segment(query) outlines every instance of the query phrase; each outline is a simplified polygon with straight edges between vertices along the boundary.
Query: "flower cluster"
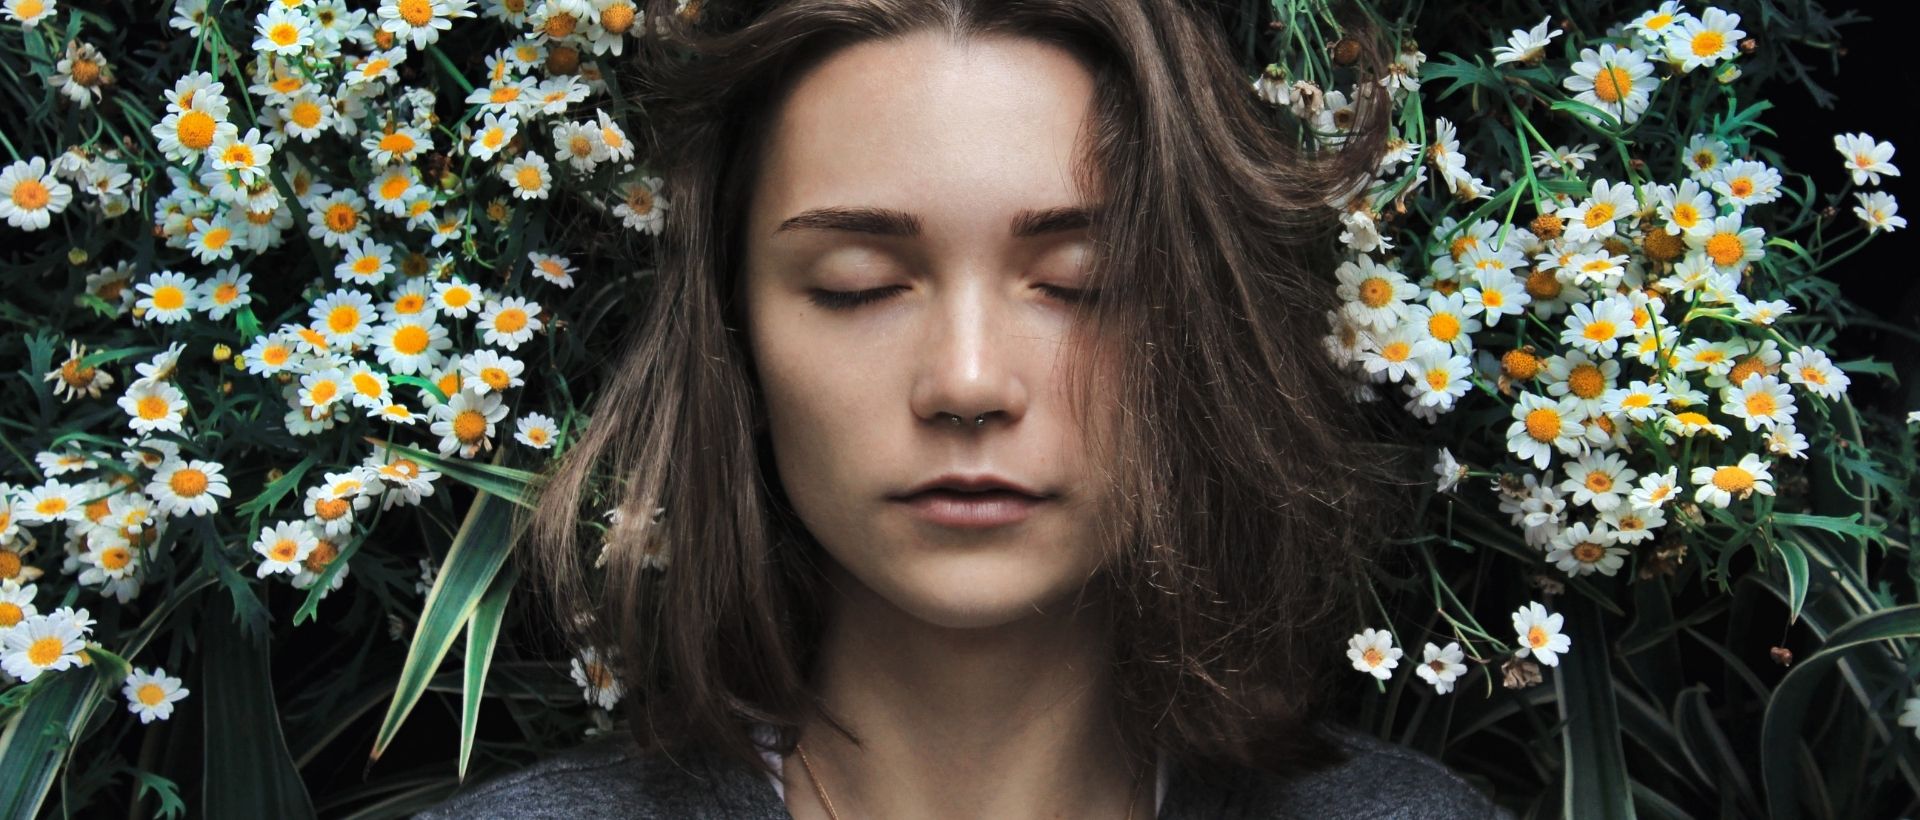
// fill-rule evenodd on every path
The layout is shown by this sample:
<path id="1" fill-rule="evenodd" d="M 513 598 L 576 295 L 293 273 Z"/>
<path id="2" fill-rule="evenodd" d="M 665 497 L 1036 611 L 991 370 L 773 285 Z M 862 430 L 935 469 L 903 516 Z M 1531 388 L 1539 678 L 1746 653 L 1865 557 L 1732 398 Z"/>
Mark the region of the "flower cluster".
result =
<path id="1" fill-rule="evenodd" d="M 1657 572 L 1676 554 L 1663 547 L 1722 512 L 1748 521 L 1765 514 L 1779 489 L 1781 462 L 1809 457 L 1808 424 L 1821 425 L 1844 403 L 1852 376 L 1809 336 L 1783 331 L 1782 319 L 1800 310 L 1779 247 L 1798 247 L 1768 235 L 1768 209 L 1787 195 L 1784 172 L 1753 155 L 1745 132 L 1725 125 L 1666 142 L 1643 130 L 1631 155 L 1619 129 L 1637 126 L 1660 97 L 1737 79 L 1741 16 L 1711 6 L 1696 16 L 1670 0 L 1585 48 L 1562 70 L 1548 60 L 1548 45 L 1565 33 L 1544 20 L 1492 50 L 1494 70 L 1447 67 L 1449 77 L 1513 83 L 1571 115 L 1571 126 L 1608 144 L 1550 142 L 1517 104 L 1508 111 L 1525 164 L 1483 180 L 1461 142 L 1461 130 L 1444 116 L 1427 123 L 1404 115 L 1374 178 L 1351 195 L 1343 216 L 1346 257 L 1334 273 L 1340 306 L 1328 314 L 1327 353 L 1356 374 L 1362 399 L 1398 398 L 1405 412 L 1434 426 L 1452 414 L 1472 416 L 1459 430 L 1486 468 L 1468 467 L 1446 448 L 1435 467 L 1441 492 L 1456 494 L 1466 475 L 1491 475 L 1499 506 L 1538 561 L 1568 578 L 1616 576 L 1641 549 L 1640 573 Z M 1897 174 L 1891 145 L 1861 133 L 1834 138 L 1854 185 L 1872 185 Z M 1400 654 L 1386 630 L 1355 635 L 1349 654 L 1356 668 L 1385 679 Z M 1904 227 L 1892 195 L 1857 193 L 1860 239 Z M 1510 653 L 1552 666 L 1557 649 L 1537 642 L 1547 613 L 1523 611 L 1514 621 L 1524 640 Z M 1389 217 L 1410 207 L 1431 177 L 1439 182 L 1426 229 L 1392 230 Z M 1317 90 L 1274 94 L 1280 71 L 1269 70 L 1255 89 L 1310 119 Z M 1458 644 L 1423 649 L 1444 693 Z M 1462 613 L 1454 623 L 1460 642 L 1504 647 Z M 1352 115 L 1315 119 L 1322 145 L 1338 144 Z M 1328 107 L 1347 103 L 1340 91 L 1324 94 Z"/>

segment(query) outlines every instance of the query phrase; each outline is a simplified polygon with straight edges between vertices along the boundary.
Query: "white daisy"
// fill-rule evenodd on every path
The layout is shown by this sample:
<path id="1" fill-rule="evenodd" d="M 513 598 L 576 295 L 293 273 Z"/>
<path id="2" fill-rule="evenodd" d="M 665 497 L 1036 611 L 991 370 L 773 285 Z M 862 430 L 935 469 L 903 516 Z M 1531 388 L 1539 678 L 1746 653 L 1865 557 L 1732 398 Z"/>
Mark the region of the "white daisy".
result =
<path id="1" fill-rule="evenodd" d="M 1765 253 L 1765 232 L 1759 227 L 1742 228 L 1740 214 L 1734 213 L 1715 217 L 1711 229 L 1686 236 L 1689 247 L 1703 251 L 1709 260 L 1721 271 L 1737 273 L 1748 263 L 1760 259 Z"/>
<path id="2" fill-rule="evenodd" d="M 162 464 L 144 490 L 168 516 L 207 515 L 217 511 L 219 504 L 217 499 L 230 497 L 231 492 L 221 464 L 209 461 L 176 459 Z"/>
<path id="3" fill-rule="evenodd" d="M 1637 120 L 1650 104 L 1651 93 L 1660 82 L 1653 75 L 1653 66 L 1640 51 L 1604 44 L 1598 49 L 1582 49 L 1580 59 L 1571 66 L 1574 75 L 1563 79 L 1563 86 L 1574 93 L 1575 99 L 1611 115 L 1622 124 L 1630 124 Z M 1576 112 L 1582 119 L 1594 120 L 1590 115 Z"/>
<path id="4" fill-rule="evenodd" d="M 537 252 L 531 252 L 527 255 L 532 266 L 530 271 L 534 276 L 563 288 L 571 288 L 575 285 L 573 276 L 575 269 L 570 261 L 564 256 L 545 254 Z"/>
<path id="5" fill-rule="evenodd" d="M 483 348 L 463 357 L 460 362 L 463 388 L 478 394 L 501 393 L 510 388 L 522 386 L 525 382 L 521 377 L 525 365 L 516 358 L 500 354 L 496 351 Z"/>
<path id="6" fill-rule="evenodd" d="M 490 159 L 508 145 L 517 134 L 518 122 L 513 116 L 485 113 L 479 129 L 475 131 L 466 149 L 469 155 L 479 159 Z"/>
<path id="7" fill-rule="evenodd" d="M 1698 67 L 1710 67 L 1719 61 L 1733 58 L 1738 52 L 1738 43 L 1747 33 L 1737 28 L 1741 17 L 1710 6 L 1697 18 L 1690 18 L 1679 22 L 1668 33 L 1664 44 L 1668 60 L 1678 64 L 1681 71 L 1690 71 Z"/>
<path id="8" fill-rule="evenodd" d="M 373 336 L 373 343 L 377 360 L 397 374 L 414 375 L 438 366 L 446 357 L 445 351 L 453 345 L 446 330 L 429 315 L 392 320 L 378 327 Z"/>
<path id="9" fill-rule="evenodd" d="M 1419 677 L 1435 687 L 1436 693 L 1445 694 L 1452 691 L 1458 678 L 1466 673 L 1465 654 L 1457 642 L 1450 642 L 1443 648 L 1429 642 L 1424 645 L 1422 661 L 1415 671 Z"/>
<path id="10" fill-rule="evenodd" d="M 23 683 L 31 682 L 44 672 L 64 670 L 81 663 L 79 653 L 86 647 L 86 634 L 71 610 L 64 607 L 51 613 L 29 617 L 0 636 L 0 647 L 4 647 L 4 656 L 0 658 L 0 667 Z"/>
<path id="11" fill-rule="evenodd" d="M 1599 516 L 1600 522 L 1611 528 L 1615 539 L 1622 544 L 1640 543 L 1654 538 L 1654 531 L 1666 524 L 1665 513 L 1659 508 L 1640 507 L 1632 504 L 1623 504 Z"/>
<path id="12" fill-rule="evenodd" d="M 1683 10 L 1680 0 L 1663 0 L 1658 7 L 1643 12 L 1627 24 L 1626 28 L 1639 36 L 1650 45 L 1656 45 L 1664 41 L 1669 33 L 1676 28 L 1679 23 L 1693 19 L 1692 15 Z"/>
<path id="13" fill-rule="evenodd" d="M 1858 204 L 1852 212 L 1868 227 L 1870 235 L 1879 232 L 1896 230 L 1907 226 L 1904 217 L 1897 216 L 1898 204 L 1893 196 L 1880 190 L 1868 193 L 1855 193 Z"/>
<path id="14" fill-rule="evenodd" d="M 334 269 L 335 276 L 348 283 L 377 284 L 395 270 L 392 259 L 393 247 L 366 238 L 342 244 L 344 256 Z"/>
<path id="15" fill-rule="evenodd" d="M 1533 64 L 1541 60 L 1547 47 L 1553 38 L 1560 36 L 1563 32 L 1556 28 L 1549 30 L 1550 17 L 1545 17 L 1530 30 L 1513 30 L 1507 40 L 1507 45 L 1495 47 L 1492 51 L 1495 65 L 1511 63 Z"/>
<path id="16" fill-rule="evenodd" d="M 1548 666 L 1557 666 L 1559 655 L 1567 653 L 1570 648 L 1570 637 L 1561 633 L 1564 620 L 1563 615 L 1549 612 L 1538 602 L 1530 602 L 1514 612 L 1512 622 L 1521 644 L 1514 655 L 1523 658 L 1533 655 L 1541 663 Z"/>
<path id="17" fill-rule="evenodd" d="M 529 153 L 501 167 L 499 174 L 512 188 L 515 196 L 521 199 L 547 199 L 552 179 L 547 161 L 539 154 Z"/>
<path id="18" fill-rule="evenodd" d="M 4 11 L 8 19 L 21 24 L 22 29 L 33 29 L 42 21 L 54 15 L 58 7 L 58 0 L 5 0 L 4 4 L 0 4 L 0 11 Z"/>
<path id="19" fill-rule="evenodd" d="M 1581 416 L 1575 397 L 1563 398 L 1557 402 L 1534 393 L 1521 393 L 1512 410 L 1513 422 L 1507 430 L 1508 450 L 1523 460 L 1531 460 L 1537 468 L 1545 470 L 1555 449 L 1569 455 L 1576 455 L 1584 450 L 1584 427 L 1578 420 Z"/>
<path id="20" fill-rule="evenodd" d="M 541 308 L 539 304 L 519 297 L 510 296 L 489 302 L 478 318 L 476 328 L 481 331 L 484 342 L 497 345 L 508 350 L 517 350 L 520 345 L 532 338 L 533 334 L 543 328 L 544 324 L 540 318 Z"/>
<path id="21" fill-rule="evenodd" d="M 1370 674 L 1380 680 L 1388 680 L 1404 651 L 1394 646 L 1391 632 L 1367 628 L 1350 638 L 1346 655 L 1356 670 Z"/>
<path id="22" fill-rule="evenodd" d="M 341 248 L 348 242 L 365 237 L 370 230 L 367 203 L 356 191 L 343 188 L 308 203 L 309 236 L 320 239 L 329 247 Z"/>
<path id="23" fill-rule="evenodd" d="M 1810 346 L 1790 352 L 1787 357 L 1784 370 L 1788 381 L 1825 398 L 1837 401 L 1850 386 L 1850 377 L 1833 363 L 1824 351 Z"/>
<path id="24" fill-rule="evenodd" d="M 481 450 L 491 449 L 496 423 L 503 419 L 508 412 L 498 394 L 481 395 L 463 390 L 451 396 L 448 402 L 433 408 L 434 421 L 430 428 L 430 433 L 441 437 L 438 448 L 441 455 L 448 455 L 459 449 L 462 458 L 472 458 Z"/>
<path id="25" fill-rule="evenodd" d="M 262 557 L 255 576 L 263 579 L 269 574 L 281 573 L 292 575 L 298 572 L 301 564 L 316 547 L 317 537 L 304 521 L 280 522 L 264 529 L 253 545 L 253 550 Z"/>
<path id="26" fill-rule="evenodd" d="M 1763 373 L 1751 373 L 1737 386 L 1731 386 L 1722 391 L 1723 403 L 1719 409 L 1723 413 L 1743 420 L 1747 431 L 1755 431 L 1764 428 L 1771 429 L 1781 423 L 1791 423 L 1795 412 L 1795 401 L 1787 386 L 1774 376 Z"/>
<path id="27" fill-rule="evenodd" d="M 374 320 L 378 315 L 370 296 L 357 290 L 342 289 L 331 292 L 317 301 L 309 308 L 308 316 L 316 322 L 315 329 L 323 335 L 329 345 L 347 347 L 366 342 L 371 334 Z"/>
<path id="28" fill-rule="evenodd" d="M 583 689 L 583 698 L 603 709 L 611 709 L 624 695 L 624 687 L 608 659 L 601 657 L 593 648 L 585 648 L 578 657 L 571 659 L 571 676 L 575 683 Z"/>
<path id="29" fill-rule="evenodd" d="M 1591 196 L 1575 206 L 1558 209 L 1555 215 L 1566 222 L 1564 235 L 1569 242 L 1585 242 L 1592 239 L 1601 239 L 1616 235 L 1616 222 L 1634 216 L 1639 207 L 1632 186 L 1629 182 L 1610 183 L 1604 179 L 1597 179 L 1592 183 Z"/>
<path id="30" fill-rule="evenodd" d="M 1834 146 L 1844 159 L 1844 167 L 1850 172 L 1854 185 L 1880 185 L 1880 175 L 1900 176 L 1900 171 L 1890 162 L 1896 148 L 1888 141 L 1875 141 L 1873 137 L 1863 132 L 1851 134 L 1835 134 Z"/>
<path id="31" fill-rule="evenodd" d="M 1345 310 L 1354 321 L 1364 327 L 1385 330 L 1398 322 L 1406 315 L 1407 301 L 1418 296 L 1419 288 L 1399 272 L 1366 257 L 1344 262 L 1336 269 L 1337 295 L 1345 301 Z"/>
<path id="32" fill-rule="evenodd" d="M 129 416 L 128 424 L 136 432 L 166 432 L 181 433 L 184 414 L 188 406 L 184 393 L 169 382 L 138 381 L 116 402 Z"/>
<path id="33" fill-rule="evenodd" d="M 1618 348 L 1618 341 L 1621 337 L 1630 336 L 1632 331 L 1633 312 L 1629 302 L 1616 298 L 1608 298 L 1592 304 L 1573 304 L 1560 337 L 1561 342 L 1598 357 L 1611 357 Z"/>
<path id="34" fill-rule="evenodd" d="M 1603 512 L 1613 509 L 1622 503 L 1621 492 L 1638 475 L 1619 454 L 1592 451 L 1582 454 L 1563 466 L 1568 477 L 1558 488 L 1570 494 L 1572 503 L 1590 505 L 1593 509 Z"/>
<path id="35" fill-rule="evenodd" d="M 1693 469 L 1690 478 L 1696 486 L 1695 502 L 1722 508 L 1729 506 L 1736 497 L 1743 501 L 1755 493 L 1773 496 L 1770 468 L 1757 454 L 1747 453 L 1736 464 L 1720 466 L 1701 466 Z"/>
<path id="36" fill-rule="evenodd" d="M 38 613 L 34 600 L 38 587 L 33 584 L 21 585 L 16 579 L 10 578 L 0 582 L 0 635 Z"/>
<path id="37" fill-rule="evenodd" d="M 515 440 L 534 449 L 551 449 L 558 437 L 557 426 L 552 418 L 541 413 L 525 413 L 518 419 Z"/>
<path id="38" fill-rule="evenodd" d="M 1616 536 L 1604 526 L 1589 527 L 1586 523 L 1575 523 L 1566 528 L 1553 543 L 1553 548 L 1546 557 L 1563 572 L 1576 577 L 1596 572 L 1608 576 L 1614 575 L 1623 564 L 1627 550 L 1616 545 Z"/>
<path id="39" fill-rule="evenodd" d="M 170 717 L 174 703 L 186 697 L 191 691 L 182 686 L 181 679 L 167 675 L 163 669 L 156 668 L 150 673 L 137 667 L 132 669 L 124 682 L 122 692 L 128 703 L 128 711 L 139 716 L 143 725 L 156 719 L 164 720 Z"/>
<path id="40" fill-rule="evenodd" d="M 628 229 L 657 235 L 663 230 L 666 213 L 670 208 L 670 201 L 660 193 L 663 182 L 661 178 L 648 176 L 623 181 L 616 187 L 620 198 L 613 208 L 614 215 L 619 217 Z"/>
<path id="41" fill-rule="evenodd" d="M 195 302 L 206 309 L 209 319 L 222 319 L 233 311 L 251 303 L 250 286 L 251 274 L 242 272 L 238 265 L 232 265 L 215 274 L 212 278 L 201 284 Z"/>
<path id="42" fill-rule="evenodd" d="M 28 489 L 21 495 L 13 509 L 20 522 L 32 524 L 50 523 L 57 521 L 80 522 L 85 520 L 84 504 L 87 500 L 86 483 L 71 485 L 56 479 L 48 479 L 45 483 Z"/>
<path id="43" fill-rule="evenodd" d="M 424 49 L 438 40 L 441 32 L 450 29 L 452 19 L 474 17 L 469 0 L 382 0 L 377 10 L 380 29 L 394 34 L 398 40 L 410 41 L 415 49 Z"/>
<path id="44" fill-rule="evenodd" d="M 40 156 L 28 160 L 16 161 L 0 171 L 0 214 L 10 226 L 27 230 L 39 230 L 50 226 L 51 215 L 63 212 L 73 199 L 73 189 L 48 172 L 46 160 Z"/>
<path id="45" fill-rule="evenodd" d="M 1451 410 L 1458 398 L 1466 393 L 1471 386 L 1469 377 L 1472 372 L 1472 364 L 1466 356 L 1447 352 L 1423 354 L 1414 361 L 1413 368 L 1416 376 L 1407 387 L 1408 392 L 1421 407 L 1435 408 L 1442 411 Z"/>

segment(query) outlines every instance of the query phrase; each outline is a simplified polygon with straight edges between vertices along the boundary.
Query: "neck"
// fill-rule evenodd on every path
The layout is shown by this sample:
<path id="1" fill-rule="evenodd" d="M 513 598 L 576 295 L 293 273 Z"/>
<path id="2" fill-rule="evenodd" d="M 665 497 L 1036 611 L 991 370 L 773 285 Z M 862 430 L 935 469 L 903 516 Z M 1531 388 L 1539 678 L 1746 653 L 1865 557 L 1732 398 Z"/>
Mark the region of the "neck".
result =
<path id="1" fill-rule="evenodd" d="M 856 747 L 819 719 L 809 721 L 801 733 L 809 762 L 841 820 L 884 817 L 910 820 L 983 817 L 1115 820 L 1129 815 L 1144 820 L 1152 815 L 1153 772 L 1130 772 L 1111 719 L 1111 684 L 1103 612 L 1097 605 L 1069 613 L 1070 602 L 999 627 L 954 630 L 911 617 L 835 567 L 833 611 L 828 616 L 815 675 L 827 711 L 862 742 Z M 796 820 L 828 817 L 797 753 L 784 760 L 787 805 Z"/>

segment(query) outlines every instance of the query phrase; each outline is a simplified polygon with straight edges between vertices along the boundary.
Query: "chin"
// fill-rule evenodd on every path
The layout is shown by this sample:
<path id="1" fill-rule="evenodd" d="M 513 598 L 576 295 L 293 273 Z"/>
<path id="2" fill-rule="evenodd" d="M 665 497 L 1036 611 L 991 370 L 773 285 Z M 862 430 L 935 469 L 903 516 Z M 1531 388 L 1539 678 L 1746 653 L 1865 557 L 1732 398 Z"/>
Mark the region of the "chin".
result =
<path id="1" fill-rule="evenodd" d="M 915 557 L 911 566 L 890 566 L 880 585 L 868 584 L 877 594 L 911 617 L 934 626 L 951 629 L 978 629 L 999 627 L 1028 618 L 1061 614 L 1088 576 L 1082 567 L 1035 561 L 1018 553 L 973 552 L 969 553 Z"/>

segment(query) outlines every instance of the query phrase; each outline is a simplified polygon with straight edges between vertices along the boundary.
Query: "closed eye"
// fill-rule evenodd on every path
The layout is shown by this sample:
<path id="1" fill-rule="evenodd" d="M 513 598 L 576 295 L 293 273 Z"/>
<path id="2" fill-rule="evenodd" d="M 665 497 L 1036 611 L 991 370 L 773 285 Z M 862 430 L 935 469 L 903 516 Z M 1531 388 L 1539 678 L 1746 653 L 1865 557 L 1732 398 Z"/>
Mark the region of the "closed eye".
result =
<path id="1" fill-rule="evenodd" d="M 817 289 L 810 291 L 808 299 L 814 304 L 830 310 L 850 310 L 860 306 L 889 298 L 906 287 L 897 285 L 862 291 L 834 291 Z M 1052 285 L 1040 284 L 1035 286 L 1052 297 L 1067 304 L 1076 304 L 1092 301 L 1098 294 L 1098 290 L 1066 288 Z"/>

